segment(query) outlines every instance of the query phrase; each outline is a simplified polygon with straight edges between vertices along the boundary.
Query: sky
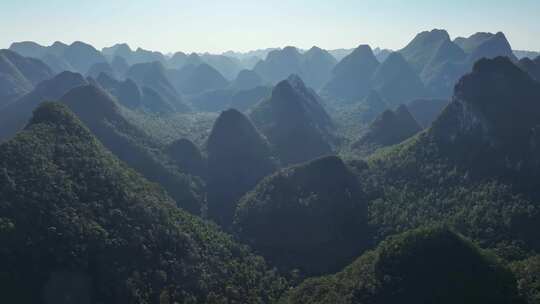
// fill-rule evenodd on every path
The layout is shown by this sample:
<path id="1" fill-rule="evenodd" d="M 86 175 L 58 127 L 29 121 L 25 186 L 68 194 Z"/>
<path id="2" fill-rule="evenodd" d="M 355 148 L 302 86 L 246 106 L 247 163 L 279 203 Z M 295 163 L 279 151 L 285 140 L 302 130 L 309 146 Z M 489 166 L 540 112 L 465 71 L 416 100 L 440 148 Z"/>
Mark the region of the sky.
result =
<path id="1" fill-rule="evenodd" d="M 68 43 L 79 40 L 92 44 L 98 49 L 125 41 L 134 49 L 138 47 L 167 53 L 176 51 L 217 53 L 229 50 L 241 51 L 291 45 L 306 49 L 314 45 L 328 49 L 351 48 L 361 44 L 394 49 L 402 48 L 419 32 L 436 28 L 446 29 L 452 37 L 467 36 L 480 31 L 495 32 L 503 30 L 514 49 L 540 51 L 540 0 L 296 0 L 131 0 L 0 0 L 0 48 L 7 48 L 12 42 L 32 40 L 44 45 L 49 45 L 56 41 Z"/>

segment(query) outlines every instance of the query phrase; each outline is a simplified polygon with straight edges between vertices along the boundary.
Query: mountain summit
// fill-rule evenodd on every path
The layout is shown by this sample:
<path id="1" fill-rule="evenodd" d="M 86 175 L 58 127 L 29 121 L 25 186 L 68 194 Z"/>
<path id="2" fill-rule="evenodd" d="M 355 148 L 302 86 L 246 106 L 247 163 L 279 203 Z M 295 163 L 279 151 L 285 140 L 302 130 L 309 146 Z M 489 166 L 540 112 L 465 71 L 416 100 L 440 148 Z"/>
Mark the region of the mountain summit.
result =
<path id="1" fill-rule="evenodd" d="M 239 298 L 246 303 L 261 303 L 268 299 L 276 299 L 283 287 L 281 279 L 271 272 L 263 262 L 229 237 L 210 225 L 178 208 L 159 186 L 150 183 L 111 155 L 66 106 L 54 103 L 46 103 L 37 108 L 29 125 L 12 140 L 0 145 L 0 211 L 0 234 L 4 242 L 0 255 L 1 281 L 3 288 L 3 298 L 10 302 L 25 303 L 91 303 L 98 299 L 104 303 L 157 303 L 159 299 L 180 303 L 186 300 L 202 303 L 216 301 L 227 303 Z"/>
<path id="2" fill-rule="evenodd" d="M 332 76 L 321 92 L 322 96 L 328 97 L 346 102 L 352 102 L 361 100 L 366 97 L 370 90 L 370 82 L 379 64 L 371 48 L 367 45 L 361 45 L 338 63 L 334 68 L 332 72 Z"/>
<path id="3" fill-rule="evenodd" d="M 223 111 L 214 124 L 207 142 L 208 160 L 208 211 L 211 218 L 226 228 L 232 224 L 237 200 L 246 192 L 256 185 L 262 178 L 275 170 L 276 164 L 271 155 L 271 151 L 266 139 L 262 136 L 245 115 L 233 109 Z"/>
<path id="4" fill-rule="evenodd" d="M 260 103 L 252 109 L 250 116 L 255 124 L 267 137 L 283 164 L 293 164 L 307 161 L 320 156 L 332 153 L 330 142 L 332 138 L 331 132 L 333 128 L 333 122 L 322 106 L 319 98 L 313 91 L 308 88 L 298 76 L 292 75 L 289 79 L 278 83 L 274 88 L 270 97 Z"/>

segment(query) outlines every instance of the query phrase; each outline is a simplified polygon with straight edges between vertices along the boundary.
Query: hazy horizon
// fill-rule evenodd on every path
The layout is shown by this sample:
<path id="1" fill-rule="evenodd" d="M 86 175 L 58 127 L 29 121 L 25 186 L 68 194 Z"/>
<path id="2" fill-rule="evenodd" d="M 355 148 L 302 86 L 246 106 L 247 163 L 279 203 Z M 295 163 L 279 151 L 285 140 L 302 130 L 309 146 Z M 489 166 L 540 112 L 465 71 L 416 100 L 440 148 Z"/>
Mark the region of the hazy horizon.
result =
<path id="1" fill-rule="evenodd" d="M 412 4 L 407 1 L 387 0 L 380 1 L 372 0 L 357 1 L 339 0 L 333 2 L 297 0 L 280 3 L 241 0 L 231 1 L 179 1 L 165 0 L 157 1 L 143 0 L 132 3 L 127 0 L 119 0 L 112 3 L 103 0 L 74 2 L 66 0 L 32 0 L 23 2 L 0 3 L 0 48 L 8 48 L 12 42 L 33 41 L 47 46 L 58 40 L 67 43 L 82 41 L 90 44 L 99 49 L 118 43 L 128 43 L 134 50 L 138 47 L 169 53 L 179 51 L 220 53 L 231 50 L 240 52 L 291 45 L 304 49 L 316 46 L 327 49 L 353 48 L 360 44 L 368 44 L 374 47 L 401 49 L 419 32 L 436 28 L 447 30 L 452 38 L 459 36 L 468 36 L 476 32 L 504 32 L 514 49 L 540 51 L 540 39 L 530 39 L 530 37 L 540 37 L 540 27 L 538 23 L 540 16 L 540 1 L 524 0 L 518 2 L 478 0 L 473 3 L 463 0 L 451 2 L 419 0 Z"/>

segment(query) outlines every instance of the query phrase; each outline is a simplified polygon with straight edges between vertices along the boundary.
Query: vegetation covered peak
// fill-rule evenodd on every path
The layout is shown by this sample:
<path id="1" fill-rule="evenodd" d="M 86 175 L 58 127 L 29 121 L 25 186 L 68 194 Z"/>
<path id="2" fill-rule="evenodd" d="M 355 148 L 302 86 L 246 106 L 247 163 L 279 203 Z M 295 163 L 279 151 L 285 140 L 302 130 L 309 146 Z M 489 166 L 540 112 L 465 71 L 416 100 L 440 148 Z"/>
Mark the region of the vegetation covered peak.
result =
<path id="1" fill-rule="evenodd" d="M 523 303 L 518 294 L 516 283 L 512 273 L 495 258 L 479 249 L 469 241 L 447 229 L 440 228 L 421 228 L 388 238 L 374 250 L 366 253 L 341 272 L 331 276 L 307 280 L 297 288 L 293 289 L 283 301 L 283 303 L 359 303 L 471 303 Z"/>

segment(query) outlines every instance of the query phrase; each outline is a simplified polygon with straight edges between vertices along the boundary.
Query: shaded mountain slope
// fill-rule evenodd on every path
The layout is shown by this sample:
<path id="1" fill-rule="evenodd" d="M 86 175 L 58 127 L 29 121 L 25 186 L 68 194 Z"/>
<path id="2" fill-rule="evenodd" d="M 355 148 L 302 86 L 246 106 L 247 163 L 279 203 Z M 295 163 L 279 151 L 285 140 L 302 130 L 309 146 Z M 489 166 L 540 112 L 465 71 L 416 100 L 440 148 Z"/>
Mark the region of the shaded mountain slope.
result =
<path id="1" fill-rule="evenodd" d="M 182 112 L 189 111 L 189 107 L 185 104 L 180 96 L 167 77 L 164 66 L 159 62 L 150 62 L 148 63 L 142 63 L 136 64 L 130 67 L 126 75 L 127 78 L 131 78 L 133 80 L 140 86 L 150 88 L 156 92 L 172 107 L 177 111 Z"/>
<path id="2" fill-rule="evenodd" d="M 539 57 L 534 60 L 532 60 L 528 58 L 524 58 L 520 60 L 519 59 L 518 65 L 521 69 L 525 71 L 533 78 L 538 81 L 540 81 L 540 57 Z"/>
<path id="3" fill-rule="evenodd" d="M 518 294 L 516 281 L 511 272 L 498 261 L 487 253 L 482 252 L 469 241 L 444 228 L 425 228 L 404 233 L 387 239 L 374 250 L 367 252 L 342 271 L 335 275 L 307 280 L 297 288 L 293 289 L 281 303 L 345 303 L 408 303 L 524 303 Z"/>
<path id="4" fill-rule="evenodd" d="M 367 167 L 357 171 L 363 184 L 373 186 L 374 199 L 370 204 L 370 219 L 382 235 L 436 222 L 448 223 L 483 246 L 493 248 L 508 259 L 522 258 L 519 252 L 539 249 L 540 245 L 536 237 L 540 216 L 538 175 L 540 163 L 537 152 L 539 140 L 537 129 L 540 124 L 540 85 L 506 58 L 501 57 L 491 60 L 484 59 L 478 62 L 471 73 L 462 78 L 456 88 L 454 98 L 434 122 L 430 129 L 399 145 L 371 156 Z"/>
<path id="5" fill-rule="evenodd" d="M 357 180 L 341 160 L 333 155 L 282 170 L 266 178 L 240 200 L 236 213 L 235 226 L 241 238 L 280 269 L 287 272 L 297 268 L 304 274 L 313 274 L 330 273 L 338 270 L 350 262 L 367 247 L 370 238 L 367 226 L 367 205 Z"/>
<path id="6" fill-rule="evenodd" d="M 302 59 L 302 74 L 300 75 L 307 85 L 313 89 L 318 90 L 324 86 L 332 76 L 332 71 L 338 62 L 332 55 L 325 50 L 315 46 L 304 53 Z"/>
<path id="7" fill-rule="evenodd" d="M 214 68 L 207 64 L 203 63 L 194 67 L 185 75 L 183 80 L 178 85 L 182 93 L 187 94 L 196 94 L 211 90 L 222 89 L 228 86 L 228 81 Z"/>
<path id="8" fill-rule="evenodd" d="M 87 82 L 80 74 L 69 72 L 64 72 L 49 80 L 46 80 L 38 84 L 34 90 L 23 96 L 4 108 L 0 109 L 0 141 L 10 138 L 23 128 L 28 122 L 32 115 L 32 112 L 43 102 L 57 100 L 73 88 L 87 84 Z"/>
<path id="9" fill-rule="evenodd" d="M 5 248 L 0 251 L 1 283 L 5 301 L 21 303 L 109 303 L 218 302 L 266 303 L 275 301 L 283 286 L 282 281 L 265 266 L 264 262 L 215 228 L 175 207 L 173 201 L 157 186 L 148 182 L 112 156 L 65 106 L 47 103 L 37 109 L 29 126 L 14 139 L 0 146 L 0 215 L 0 236 Z"/>
<path id="10" fill-rule="evenodd" d="M 223 111 L 215 122 L 207 142 L 208 164 L 208 210 L 209 216 L 224 227 L 229 227 L 232 223 L 237 201 L 242 195 L 254 187 L 262 178 L 276 170 L 276 164 L 271 155 L 270 148 L 266 140 L 257 130 L 246 116 L 236 110 Z"/>
<path id="11" fill-rule="evenodd" d="M 369 126 L 366 132 L 357 142 L 353 144 L 353 148 L 372 151 L 378 148 L 397 144 L 411 137 L 423 129 L 422 128 L 411 114 L 405 105 L 400 105 L 395 111 L 387 110 L 378 116 Z"/>
<path id="12" fill-rule="evenodd" d="M 61 98 L 61 102 L 67 105 L 92 132 L 101 143 L 120 159 L 150 180 L 159 184 L 176 200 L 178 206 L 194 214 L 200 214 L 204 204 L 201 192 L 202 188 L 201 182 L 183 173 L 177 168 L 169 164 L 166 158 L 160 153 L 161 147 L 142 131 L 127 121 L 120 113 L 117 105 L 107 93 L 93 86 L 82 86 L 72 90 Z"/>
<path id="13" fill-rule="evenodd" d="M 448 42 L 451 43 L 449 35 L 445 30 L 433 29 L 435 30 L 421 32 L 404 48 L 399 51 L 411 66 L 417 73 L 421 73 L 428 64 L 436 55 L 442 45 Z"/>
<path id="14" fill-rule="evenodd" d="M 379 64 L 372 51 L 368 45 L 361 45 L 338 63 L 333 69 L 332 76 L 326 85 L 321 89 L 321 95 L 330 100 L 335 100 L 349 103 L 360 100 L 366 97 L 371 88 L 370 82 Z"/>
<path id="15" fill-rule="evenodd" d="M 9 50 L 0 50 L 0 108 L 19 97 L 29 92 L 40 82 L 53 76 L 52 70 L 45 64 L 41 61 L 33 58 L 27 58 Z"/>
<path id="16" fill-rule="evenodd" d="M 264 133 L 272 145 L 275 152 L 284 165 L 304 162 L 323 155 L 332 154 L 331 141 L 333 140 L 332 136 L 333 122 L 320 103 L 320 99 L 312 90 L 308 89 L 298 77 L 293 75 L 287 80 L 281 82 L 275 86 L 270 97 L 257 105 L 250 111 L 250 117 L 259 130 Z"/>
<path id="17" fill-rule="evenodd" d="M 260 76 L 266 81 L 272 84 L 277 83 L 287 78 L 289 75 L 293 74 L 302 75 L 301 58 L 302 56 L 297 48 L 289 46 L 282 49 L 270 51 L 265 60 L 262 60 L 257 63 L 253 69 Z"/>
<path id="18" fill-rule="evenodd" d="M 437 117 L 442 113 L 443 109 L 447 106 L 449 102 L 448 100 L 434 99 L 418 99 L 411 102 L 406 106 L 416 121 L 424 128 L 428 128 Z"/>
<path id="19" fill-rule="evenodd" d="M 102 72 L 96 80 L 99 84 L 102 87 L 117 99 L 119 103 L 130 109 L 138 109 L 158 113 L 168 113 L 172 112 L 176 109 L 165 101 L 162 96 L 152 89 L 147 87 L 140 88 L 136 83 L 129 78 L 123 81 L 119 81 Z"/>
<path id="20" fill-rule="evenodd" d="M 243 70 L 238 73 L 238 74 L 235 80 L 231 83 L 231 87 L 235 90 L 248 90 L 262 85 L 263 81 L 261 77 L 254 71 L 250 70 Z"/>
<path id="21" fill-rule="evenodd" d="M 378 92 L 391 106 L 407 103 L 412 100 L 423 97 L 427 94 L 425 87 L 415 71 L 410 66 L 400 53 L 394 52 L 380 65 L 378 67 L 374 74 L 371 82 L 372 88 Z"/>

